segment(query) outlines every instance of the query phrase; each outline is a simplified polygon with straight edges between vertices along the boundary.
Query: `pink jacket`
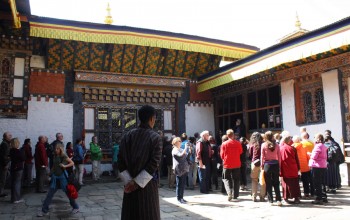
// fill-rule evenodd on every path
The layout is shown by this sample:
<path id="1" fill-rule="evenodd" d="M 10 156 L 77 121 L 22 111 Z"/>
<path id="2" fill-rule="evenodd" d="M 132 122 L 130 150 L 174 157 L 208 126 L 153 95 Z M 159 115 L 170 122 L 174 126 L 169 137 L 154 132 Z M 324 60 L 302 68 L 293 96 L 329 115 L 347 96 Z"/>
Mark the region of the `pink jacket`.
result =
<path id="1" fill-rule="evenodd" d="M 315 144 L 314 148 L 312 151 L 311 156 L 309 162 L 309 166 L 315 168 L 327 168 L 327 148 L 324 144 L 320 143 L 316 143 L 318 144 Z"/>

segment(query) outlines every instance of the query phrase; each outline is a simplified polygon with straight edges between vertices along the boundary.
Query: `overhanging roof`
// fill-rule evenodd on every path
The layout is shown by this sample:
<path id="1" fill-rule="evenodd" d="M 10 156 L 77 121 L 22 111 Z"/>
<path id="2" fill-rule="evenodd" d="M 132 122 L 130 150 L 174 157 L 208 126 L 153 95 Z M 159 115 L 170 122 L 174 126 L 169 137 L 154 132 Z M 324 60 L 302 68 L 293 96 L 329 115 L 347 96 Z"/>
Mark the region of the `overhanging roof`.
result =
<path id="1" fill-rule="evenodd" d="M 123 26 L 119 26 L 82 22 L 39 17 L 32 17 L 29 19 L 30 23 L 30 36 L 37 37 L 79 41 L 100 43 L 123 44 L 129 44 L 143 46 L 147 46 L 179 50 L 204 53 L 239 59 L 243 58 L 257 52 L 259 48 L 253 46 L 225 41 L 212 39 L 196 36 L 146 29 Z"/>
<path id="2" fill-rule="evenodd" d="M 295 61 L 329 51 L 336 48 L 339 48 L 350 45 L 350 16 L 337 22 L 318 29 L 307 33 L 301 36 L 282 43 L 277 44 L 263 50 L 252 55 L 221 68 L 217 70 L 201 76 L 198 79 L 198 90 L 199 92 L 208 90 L 255 74 L 264 71 L 274 68 L 282 64 Z"/>

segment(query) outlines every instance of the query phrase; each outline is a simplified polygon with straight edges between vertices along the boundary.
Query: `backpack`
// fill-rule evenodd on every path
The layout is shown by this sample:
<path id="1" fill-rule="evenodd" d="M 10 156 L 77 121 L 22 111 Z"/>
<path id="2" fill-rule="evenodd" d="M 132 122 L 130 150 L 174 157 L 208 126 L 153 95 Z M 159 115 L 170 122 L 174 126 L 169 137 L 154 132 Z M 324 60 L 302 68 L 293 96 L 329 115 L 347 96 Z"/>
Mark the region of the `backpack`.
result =
<path id="1" fill-rule="evenodd" d="M 330 162 L 335 162 L 339 159 L 337 158 L 338 156 L 336 149 L 336 148 L 332 142 L 328 148 L 327 153 L 327 161 Z"/>

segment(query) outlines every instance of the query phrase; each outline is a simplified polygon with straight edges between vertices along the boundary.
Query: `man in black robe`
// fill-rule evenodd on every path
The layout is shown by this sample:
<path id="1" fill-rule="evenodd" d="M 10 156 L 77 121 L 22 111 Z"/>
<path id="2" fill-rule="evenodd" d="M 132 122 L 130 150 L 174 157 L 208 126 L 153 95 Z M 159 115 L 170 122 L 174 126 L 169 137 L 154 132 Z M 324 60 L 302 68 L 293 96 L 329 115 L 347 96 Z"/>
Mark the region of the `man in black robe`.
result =
<path id="1" fill-rule="evenodd" d="M 122 180 L 124 181 L 124 193 L 121 218 L 122 220 L 131 219 L 129 220 L 144 219 L 156 220 L 160 219 L 160 212 L 158 190 L 158 170 L 162 152 L 162 140 L 159 134 L 152 129 L 154 126 L 156 118 L 156 113 L 153 107 L 147 105 L 141 107 L 138 112 L 138 115 L 141 122 L 138 128 L 133 129 L 125 134 L 121 140 L 120 151 L 118 157 L 118 166 Z"/>

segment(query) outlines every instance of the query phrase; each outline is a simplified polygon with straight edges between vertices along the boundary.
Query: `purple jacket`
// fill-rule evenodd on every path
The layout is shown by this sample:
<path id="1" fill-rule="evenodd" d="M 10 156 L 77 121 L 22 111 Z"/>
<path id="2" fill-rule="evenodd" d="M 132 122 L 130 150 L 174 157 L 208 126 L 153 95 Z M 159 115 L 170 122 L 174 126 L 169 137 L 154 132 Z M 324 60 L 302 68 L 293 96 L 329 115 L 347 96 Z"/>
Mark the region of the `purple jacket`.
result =
<path id="1" fill-rule="evenodd" d="M 324 144 L 320 143 L 316 143 L 318 144 L 315 144 L 314 148 L 311 154 L 311 156 L 309 162 L 309 166 L 315 168 L 327 168 L 327 148 Z"/>

